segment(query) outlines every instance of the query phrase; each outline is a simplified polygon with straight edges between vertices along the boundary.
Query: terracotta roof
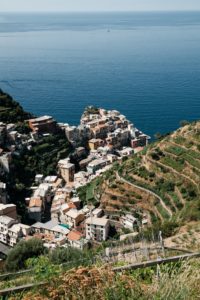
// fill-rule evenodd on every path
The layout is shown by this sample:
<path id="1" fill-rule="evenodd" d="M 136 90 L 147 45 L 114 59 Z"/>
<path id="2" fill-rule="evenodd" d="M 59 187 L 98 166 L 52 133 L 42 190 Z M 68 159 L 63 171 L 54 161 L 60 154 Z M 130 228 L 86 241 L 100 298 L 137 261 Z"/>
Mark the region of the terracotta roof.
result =
<path id="1" fill-rule="evenodd" d="M 77 208 L 75 204 L 71 202 L 69 202 L 68 205 L 70 209 L 74 209 L 72 208 L 76 209 Z"/>
<path id="2" fill-rule="evenodd" d="M 77 241 L 81 239 L 82 235 L 80 232 L 76 231 L 71 231 L 68 235 L 68 237 L 67 235 L 68 240 L 75 241 Z"/>
<path id="3" fill-rule="evenodd" d="M 40 197 L 34 197 L 36 198 L 31 198 L 29 203 L 29 207 L 41 207 L 42 205 L 42 201 Z"/>

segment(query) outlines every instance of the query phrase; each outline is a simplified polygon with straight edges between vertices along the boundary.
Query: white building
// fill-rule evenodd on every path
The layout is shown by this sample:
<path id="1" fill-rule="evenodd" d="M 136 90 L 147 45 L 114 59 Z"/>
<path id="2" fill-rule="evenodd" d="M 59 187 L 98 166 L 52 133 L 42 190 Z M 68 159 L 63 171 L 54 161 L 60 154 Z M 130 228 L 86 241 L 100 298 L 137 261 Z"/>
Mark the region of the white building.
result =
<path id="1" fill-rule="evenodd" d="M 92 215 L 97 218 L 101 217 L 103 214 L 103 210 L 101 208 L 97 208 L 92 211 Z"/>
<path id="2" fill-rule="evenodd" d="M 67 227 L 67 226 L 60 224 L 56 221 L 54 220 L 52 220 L 45 223 L 42 223 L 38 222 L 32 225 L 32 228 L 35 233 L 40 234 L 47 234 L 45 235 L 51 234 L 58 238 L 61 237 L 66 237 L 66 236 L 70 231 Z"/>
<path id="3" fill-rule="evenodd" d="M 90 173 L 94 173 L 98 170 L 103 168 L 107 165 L 108 161 L 109 160 L 101 159 L 96 159 L 94 160 L 88 164 L 87 169 L 88 172 Z"/>
<path id="4" fill-rule="evenodd" d="M 130 214 L 126 214 L 126 215 L 122 217 L 122 223 L 125 228 L 133 229 L 136 224 L 137 226 L 137 222 L 138 222 L 136 218 Z"/>
<path id="5" fill-rule="evenodd" d="M 45 176 L 41 174 L 37 174 L 35 177 L 35 181 L 37 185 L 38 184 L 42 183 L 44 177 Z"/>
<path id="6" fill-rule="evenodd" d="M 21 239 L 26 236 L 30 234 L 30 230 L 31 230 L 30 226 L 19 223 L 11 226 L 8 230 L 8 244 L 12 247 L 14 247 L 19 241 Z"/>
<path id="7" fill-rule="evenodd" d="M 87 240 L 94 239 L 92 240 L 102 241 L 107 239 L 109 232 L 109 220 L 104 218 L 89 217 L 86 221 L 86 238 Z"/>
<path id="8" fill-rule="evenodd" d="M 85 218 L 84 214 L 80 211 L 76 209 L 70 209 L 69 211 L 65 213 L 64 217 L 65 219 L 65 223 L 67 224 L 71 227 L 77 227 Z"/>
<path id="9" fill-rule="evenodd" d="M 8 232 L 9 228 L 14 224 L 17 222 L 13 219 L 7 216 L 1 216 L 0 219 L 0 241 L 6 244 L 8 243 L 8 237 L 9 239 Z"/>
<path id="10" fill-rule="evenodd" d="M 119 151 L 118 152 L 121 157 L 127 157 L 133 154 L 134 152 L 134 150 L 130 147 L 124 147 L 123 150 Z"/>

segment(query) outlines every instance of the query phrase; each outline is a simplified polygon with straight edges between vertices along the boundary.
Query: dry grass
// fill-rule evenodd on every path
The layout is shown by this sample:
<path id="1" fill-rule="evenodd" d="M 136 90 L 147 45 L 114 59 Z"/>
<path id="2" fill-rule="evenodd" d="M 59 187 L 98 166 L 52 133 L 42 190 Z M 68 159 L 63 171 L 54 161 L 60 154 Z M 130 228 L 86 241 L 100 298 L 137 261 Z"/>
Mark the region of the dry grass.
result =
<path id="1" fill-rule="evenodd" d="M 124 300 L 152 300 L 198 300 L 200 293 L 200 261 L 196 259 L 194 260 L 181 263 L 183 264 L 161 266 L 158 272 L 148 269 L 140 270 L 131 272 L 127 272 L 123 274 L 116 274 L 108 267 L 83 267 L 69 271 L 59 277 L 54 279 L 48 286 L 38 291 L 32 291 L 18 297 L 12 297 L 9 299 L 34 300 L 45 300 L 49 299 L 56 300 Z"/>

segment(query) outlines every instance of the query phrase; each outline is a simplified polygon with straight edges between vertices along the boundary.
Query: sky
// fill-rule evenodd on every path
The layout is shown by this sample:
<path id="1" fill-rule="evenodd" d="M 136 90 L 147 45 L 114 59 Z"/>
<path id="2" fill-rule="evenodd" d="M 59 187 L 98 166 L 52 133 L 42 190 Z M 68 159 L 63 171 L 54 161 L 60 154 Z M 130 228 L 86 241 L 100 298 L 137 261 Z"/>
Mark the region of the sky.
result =
<path id="1" fill-rule="evenodd" d="M 200 0 L 0 0 L 0 12 L 7 11 L 15 11 L 19 12 L 30 11 L 91 11 L 147 11 L 162 10 L 166 11 L 173 10 L 200 10 Z"/>

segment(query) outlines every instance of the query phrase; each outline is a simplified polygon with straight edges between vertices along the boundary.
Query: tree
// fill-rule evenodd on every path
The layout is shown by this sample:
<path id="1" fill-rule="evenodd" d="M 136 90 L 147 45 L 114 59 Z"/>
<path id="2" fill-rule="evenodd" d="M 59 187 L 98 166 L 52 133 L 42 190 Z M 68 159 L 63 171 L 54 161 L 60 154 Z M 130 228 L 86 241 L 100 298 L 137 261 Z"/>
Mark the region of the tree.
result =
<path id="1" fill-rule="evenodd" d="M 70 247 L 66 248 L 57 248 L 50 252 L 49 253 L 49 261 L 54 264 L 70 263 L 69 264 L 70 267 L 75 267 L 81 265 L 86 265 L 91 263 L 92 256 L 93 256 L 91 252 L 89 250 L 83 251 L 76 248 Z"/>
<path id="2" fill-rule="evenodd" d="M 39 239 L 33 238 L 27 241 L 20 241 L 9 253 L 6 260 L 5 266 L 8 271 L 17 271 L 17 270 L 25 268 L 25 261 L 29 258 L 37 257 L 45 252 L 45 247 L 44 249 L 43 242 Z"/>

